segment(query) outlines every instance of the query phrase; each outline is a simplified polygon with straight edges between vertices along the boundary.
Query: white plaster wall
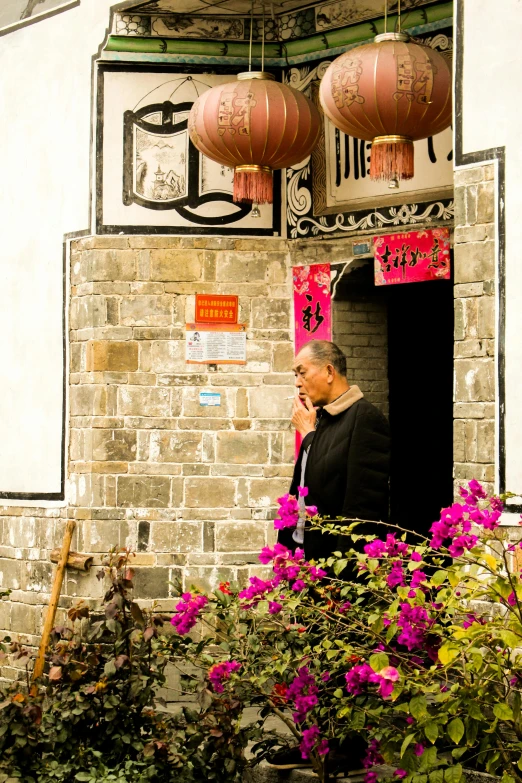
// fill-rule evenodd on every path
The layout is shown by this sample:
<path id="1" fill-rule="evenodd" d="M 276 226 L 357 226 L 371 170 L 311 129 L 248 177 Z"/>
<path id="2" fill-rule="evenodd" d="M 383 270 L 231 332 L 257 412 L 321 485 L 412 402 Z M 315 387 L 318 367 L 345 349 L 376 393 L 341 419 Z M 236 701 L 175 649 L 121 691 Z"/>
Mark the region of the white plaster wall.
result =
<path id="1" fill-rule="evenodd" d="M 82 0 L 80 6 L 0 37 L 0 140 L 2 183 L 0 205 L 0 492 L 40 493 L 60 492 L 62 419 L 62 242 L 65 233 L 89 228 L 89 157 L 91 113 L 91 60 L 104 38 L 112 0 Z"/>
<path id="2" fill-rule="evenodd" d="M 522 0 L 503 0 L 495 4 L 490 0 L 465 0 L 464 7 L 463 152 L 467 153 L 499 146 L 506 146 L 506 185 L 505 200 L 506 258 L 506 487 L 513 492 L 522 493 L 522 143 L 522 104 L 520 98 L 520 85 L 522 81 Z"/>

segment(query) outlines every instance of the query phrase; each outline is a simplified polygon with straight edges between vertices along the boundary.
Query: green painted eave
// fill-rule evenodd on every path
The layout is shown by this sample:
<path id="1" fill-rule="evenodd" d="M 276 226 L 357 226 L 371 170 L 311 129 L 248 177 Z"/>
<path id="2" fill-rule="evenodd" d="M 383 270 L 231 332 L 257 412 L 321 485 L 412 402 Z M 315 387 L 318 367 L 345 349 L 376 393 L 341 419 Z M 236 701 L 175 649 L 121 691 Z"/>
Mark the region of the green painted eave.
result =
<path id="1" fill-rule="evenodd" d="M 213 40 L 126 36 L 110 36 L 105 50 L 111 52 L 147 54 L 233 58 L 249 60 L 249 41 L 219 41 Z M 295 57 L 323 52 L 345 46 L 349 47 L 367 40 L 384 31 L 384 17 L 375 20 L 319 33 L 309 37 L 285 42 L 270 42 L 265 44 L 264 58 L 271 61 L 281 59 L 285 62 Z M 429 7 L 412 10 L 403 16 L 405 29 L 417 28 L 451 18 L 453 14 L 453 2 L 445 2 Z M 261 57 L 261 43 L 254 43 L 252 47 L 252 58 L 258 61 Z M 397 15 L 388 16 L 387 31 L 394 30 L 397 22 Z"/>

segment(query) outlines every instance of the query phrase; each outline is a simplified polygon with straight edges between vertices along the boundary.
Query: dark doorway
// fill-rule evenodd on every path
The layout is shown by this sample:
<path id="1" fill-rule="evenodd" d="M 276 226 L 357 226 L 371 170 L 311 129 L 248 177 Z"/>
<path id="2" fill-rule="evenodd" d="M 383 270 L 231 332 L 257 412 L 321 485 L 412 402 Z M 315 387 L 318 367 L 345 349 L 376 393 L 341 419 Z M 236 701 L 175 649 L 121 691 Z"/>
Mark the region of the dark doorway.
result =
<path id="1" fill-rule="evenodd" d="M 367 303 L 369 312 L 385 305 L 387 313 L 387 368 L 389 417 L 392 440 L 392 454 L 390 488 L 390 514 L 392 522 L 415 532 L 427 534 L 430 526 L 439 516 L 441 508 L 451 504 L 453 495 L 453 349 L 454 340 L 453 281 L 442 281 L 375 287 L 373 280 L 373 262 L 369 261 L 340 279 L 334 302 L 334 341 L 338 338 L 335 332 L 335 310 L 338 302 L 340 307 L 353 307 L 355 312 L 361 312 Z M 371 385 L 365 378 L 372 377 L 371 364 L 378 349 L 368 352 L 360 382 L 363 393 L 369 387 L 367 397 L 386 413 L 388 406 L 379 396 L 372 400 Z M 359 383 L 355 361 L 352 382 Z M 339 342 L 342 348 L 343 337 L 340 333 Z"/>

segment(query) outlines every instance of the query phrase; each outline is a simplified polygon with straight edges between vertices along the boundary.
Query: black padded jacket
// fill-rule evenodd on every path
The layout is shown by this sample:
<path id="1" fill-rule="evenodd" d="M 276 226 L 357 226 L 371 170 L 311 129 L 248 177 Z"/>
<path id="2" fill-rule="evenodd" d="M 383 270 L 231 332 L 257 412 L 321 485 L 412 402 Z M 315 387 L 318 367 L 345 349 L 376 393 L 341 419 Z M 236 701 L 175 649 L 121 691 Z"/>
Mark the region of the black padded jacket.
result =
<path id="1" fill-rule="evenodd" d="M 295 496 L 301 480 L 301 461 L 305 449 L 310 447 L 305 472 L 305 483 L 309 491 L 305 505 L 316 505 L 320 515 L 334 519 L 338 517 L 386 521 L 388 517 L 390 444 L 389 425 L 383 414 L 364 398 L 357 387 L 352 386 L 348 392 L 337 400 L 319 411 L 317 429 L 303 440 L 289 492 Z M 327 557 L 339 547 L 344 548 L 339 537 L 305 529 L 304 542 L 305 555 L 307 559 Z M 297 546 L 292 539 L 293 530 L 287 528 L 280 531 L 279 541 L 293 550 Z M 384 531 L 381 526 L 361 526 L 360 533 L 378 533 L 380 537 Z"/>

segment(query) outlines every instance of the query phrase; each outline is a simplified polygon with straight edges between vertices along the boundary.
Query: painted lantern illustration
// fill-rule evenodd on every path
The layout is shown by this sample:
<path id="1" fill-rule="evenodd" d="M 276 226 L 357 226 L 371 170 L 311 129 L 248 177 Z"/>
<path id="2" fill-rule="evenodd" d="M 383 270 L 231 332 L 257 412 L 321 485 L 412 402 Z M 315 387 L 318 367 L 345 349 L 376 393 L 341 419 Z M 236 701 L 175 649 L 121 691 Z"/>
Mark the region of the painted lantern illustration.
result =
<path id="1" fill-rule="evenodd" d="M 372 142 L 370 168 L 370 178 L 391 180 L 412 179 L 414 171 L 414 156 L 413 141 L 429 137 L 441 132 L 451 124 L 452 111 L 451 100 L 452 78 L 447 60 L 437 50 L 413 41 L 405 32 L 378 34 L 372 43 L 359 46 L 344 53 L 330 65 L 323 78 L 320 88 L 320 100 L 324 112 L 338 129 L 354 137 Z"/>
<path id="2" fill-rule="evenodd" d="M 239 74 L 236 81 L 216 86 L 201 95 L 191 109 L 188 124 L 191 141 L 200 152 L 222 165 L 234 168 L 234 202 L 259 203 L 273 203 L 272 170 L 292 166 L 308 156 L 318 140 L 321 128 L 321 119 L 318 109 L 304 94 L 286 85 L 276 82 L 271 74 L 263 72 L 247 72 Z"/>

